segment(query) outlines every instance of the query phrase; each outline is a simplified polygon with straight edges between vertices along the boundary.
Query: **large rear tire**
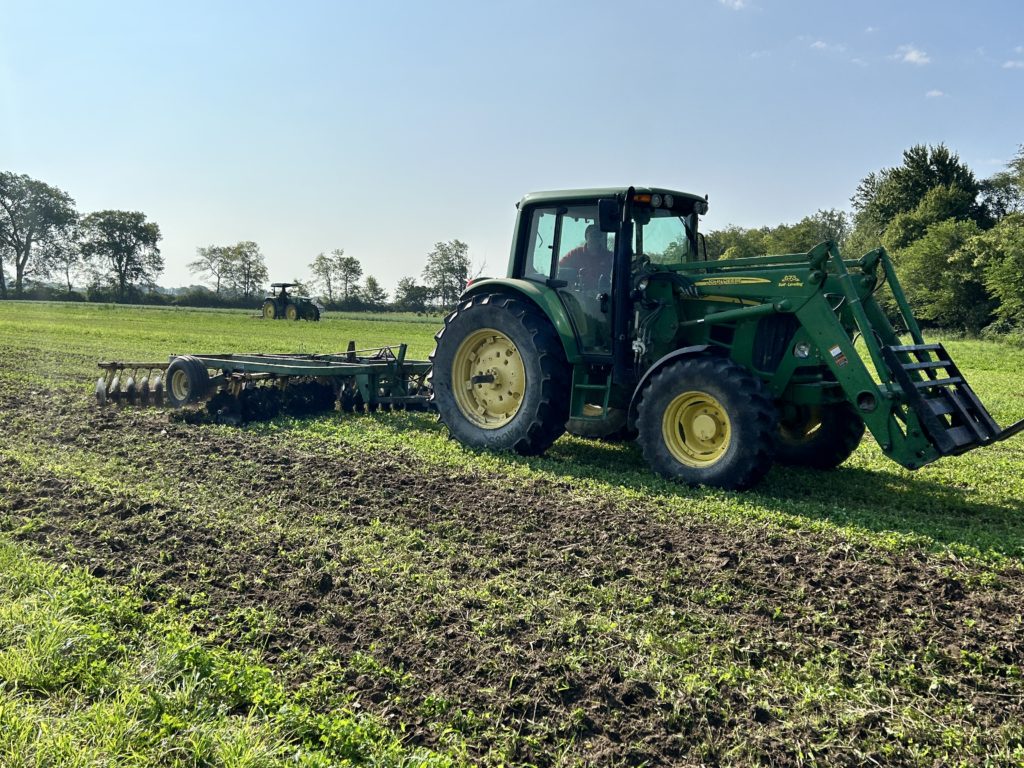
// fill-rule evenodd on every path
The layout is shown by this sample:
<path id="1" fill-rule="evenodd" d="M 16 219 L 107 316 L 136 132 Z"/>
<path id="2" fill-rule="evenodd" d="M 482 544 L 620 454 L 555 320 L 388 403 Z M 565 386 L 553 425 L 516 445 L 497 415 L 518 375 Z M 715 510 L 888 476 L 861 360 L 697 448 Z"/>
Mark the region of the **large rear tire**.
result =
<path id="1" fill-rule="evenodd" d="M 451 435 L 466 446 L 496 450 L 511 450 L 524 455 L 541 455 L 564 431 L 568 415 L 571 372 L 559 337 L 545 315 L 533 303 L 504 294 L 484 294 L 465 300 L 445 320 L 444 326 L 437 335 L 431 376 L 432 400 Z"/>
<path id="2" fill-rule="evenodd" d="M 645 459 L 654 471 L 666 477 L 687 483 L 714 486 L 730 490 L 742 490 L 754 485 L 764 477 L 771 465 L 778 426 L 776 410 L 761 382 L 740 365 L 726 358 L 700 357 L 669 364 L 654 375 L 642 393 L 637 418 L 638 440 Z"/>
<path id="3" fill-rule="evenodd" d="M 187 355 L 176 357 L 167 368 L 165 396 L 167 403 L 176 408 L 198 402 L 206 396 L 210 388 L 210 378 L 205 364 L 193 356 Z"/>
<path id="4" fill-rule="evenodd" d="M 293 321 L 299 321 L 301 314 L 297 305 L 293 303 L 288 303 L 285 309 L 285 319 Z"/>
<path id="5" fill-rule="evenodd" d="M 779 436 L 775 459 L 780 463 L 826 470 L 838 467 L 856 450 L 865 432 L 865 425 L 853 406 L 847 402 L 826 405 L 789 407 L 785 409 L 779 423 Z"/>
<path id="6" fill-rule="evenodd" d="M 264 318 L 270 320 L 276 319 L 277 315 L 277 310 L 274 300 L 268 299 L 264 301 L 262 308 L 262 313 Z"/>

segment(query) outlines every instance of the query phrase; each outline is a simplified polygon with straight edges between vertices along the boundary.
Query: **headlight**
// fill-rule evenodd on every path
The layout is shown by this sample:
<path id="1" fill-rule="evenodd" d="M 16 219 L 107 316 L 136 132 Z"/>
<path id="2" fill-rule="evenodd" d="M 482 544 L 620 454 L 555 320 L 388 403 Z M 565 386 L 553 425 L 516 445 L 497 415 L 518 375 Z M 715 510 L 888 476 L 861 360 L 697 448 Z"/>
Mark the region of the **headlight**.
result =
<path id="1" fill-rule="evenodd" d="M 662 198 L 660 194 L 653 194 L 651 199 L 651 203 L 652 207 L 660 207 L 662 203 Z"/>
<path id="2" fill-rule="evenodd" d="M 674 206 L 674 197 L 667 193 L 664 197 L 664 203 L 666 207 L 671 208 Z"/>
<path id="3" fill-rule="evenodd" d="M 811 346 L 808 342 L 800 341 L 794 347 L 793 352 L 794 356 L 800 359 L 805 359 L 809 357 L 811 353 Z"/>

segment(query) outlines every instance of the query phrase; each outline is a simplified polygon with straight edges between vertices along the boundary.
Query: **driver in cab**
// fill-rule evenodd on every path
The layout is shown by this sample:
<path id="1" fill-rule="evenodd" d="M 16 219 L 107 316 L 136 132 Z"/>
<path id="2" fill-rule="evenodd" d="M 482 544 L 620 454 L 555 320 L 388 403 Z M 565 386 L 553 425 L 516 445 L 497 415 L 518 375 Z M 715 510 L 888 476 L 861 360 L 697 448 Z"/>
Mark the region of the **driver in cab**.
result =
<path id="1" fill-rule="evenodd" d="M 598 289 L 601 276 L 610 275 L 612 266 L 613 255 L 608 246 L 607 234 L 601 231 L 597 224 L 590 224 L 585 231 L 585 243 L 569 251 L 559 261 L 559 269 L 576 270 L 580 285 L 586 289 Z"/>

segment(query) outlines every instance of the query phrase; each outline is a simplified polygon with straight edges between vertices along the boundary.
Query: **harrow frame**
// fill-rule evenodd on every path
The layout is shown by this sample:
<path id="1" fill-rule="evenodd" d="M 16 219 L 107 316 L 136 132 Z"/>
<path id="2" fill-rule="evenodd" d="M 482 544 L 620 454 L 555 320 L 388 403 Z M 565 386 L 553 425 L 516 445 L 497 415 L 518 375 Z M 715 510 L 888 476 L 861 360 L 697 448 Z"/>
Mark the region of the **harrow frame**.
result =
<path id="1" fill-rule="evenodd" d="M 351 341 L 345 352 L 329 354 L 286 353 L 171 355 L 166 362 L 142 361 L 104 361 L 97 364 L 103 372 L 96 383 L 95 396 L 100 406 L 112 403 L 163 405 L 168 400 L 175 405 L 185 405 L 218 398 L 218 403 L 231 405 L 227 398 L 239 399 L 245 391 L 257 387 L 272 387 L 284 390 L 299 383 L 314 383 L 330 388 L 341 409 L 346 411 L 397 408 L 422 409 L 430 404 L 427 377 L 431 368 L 431 362 L 407 359 L 407 344 L 360 349 Z M 206 371 L 207 379 L 183 398 L 168 397 L 168 371 L 177 360 L 194 360 Z"/>

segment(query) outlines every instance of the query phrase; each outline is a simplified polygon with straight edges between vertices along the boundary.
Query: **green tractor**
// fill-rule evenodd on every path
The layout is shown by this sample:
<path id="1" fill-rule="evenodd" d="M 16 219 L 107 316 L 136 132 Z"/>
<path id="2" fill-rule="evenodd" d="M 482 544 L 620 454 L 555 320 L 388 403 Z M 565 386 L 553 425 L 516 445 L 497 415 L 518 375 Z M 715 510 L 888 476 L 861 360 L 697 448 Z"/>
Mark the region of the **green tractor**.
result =
<path id="1" fill-rule="evenodd" d="M 308 297 L 291 295 L 289 289 L 297 286 L 297 283 L 271 283 L 271 293 L 264 300 L 262 307 L 262 316 L 266 319 L 310 320 L 315 322 L 320 320 L 321 310 L 318 304 Z"/>
<path id="2" fill-rule="evenodd" d="M 567 429 L 579 435 L 610 438 L 636 437 L 647 461 L 659 474 L 688 483 L 742 490 L 760 481 L 774 461 L 830 470 L 849 458 L 868 429 L 886 455 L 909 469 L 1009 437 L 1024 429 L 1024 420 L 1000 431 L 941 345 L 924 342 L 884 248 L 845 261 L 833 242 L 822 243 L 807 253 L 709 261 L 697 220 L 708 210 L 707 198 L 665 189 L 628 187 L 532 193 L 520 200 L 507 277 L 472 282 L 436 337 L 432 374 L 433 401 L 451 435 L 468 446 L 540 455 Z M 910 341 L 902 340 L 874 297 L 887 283 Z M 867 356 L 863 360 L 855 342 L 859 338 Z"/>

